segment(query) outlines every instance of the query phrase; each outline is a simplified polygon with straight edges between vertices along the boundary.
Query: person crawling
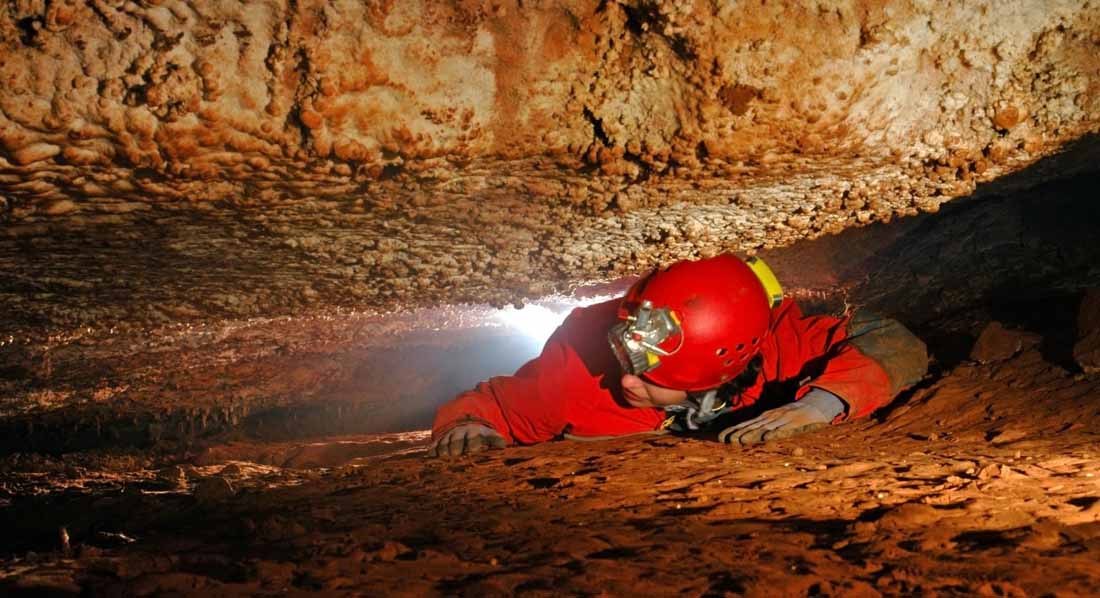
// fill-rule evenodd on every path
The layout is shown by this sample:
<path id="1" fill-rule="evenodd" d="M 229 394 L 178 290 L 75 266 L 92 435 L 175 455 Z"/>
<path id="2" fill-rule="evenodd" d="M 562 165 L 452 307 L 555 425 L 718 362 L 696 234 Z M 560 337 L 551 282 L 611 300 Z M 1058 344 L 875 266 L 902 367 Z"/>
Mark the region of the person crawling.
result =
<path id="1" fill-rule="evenodd" d="M 563 437 L 608 437 L 663 430 L 702 435 L 716 432 L 720 442 L 750 445 L 788 437 L 868 415 L 925 376 L 928 359 L 925 344 L 900 323 L 859 309 L 842 317 L 803 315 L 795 301 L 784 297 L 774 274 L 762 260 L 724 254 L 697 261 L 682 261 L 644 276 L 620 299 L 575 309 L 551 336 L 540 354 L 511 375 L 490 378 L 439 408 L 432 428 L 431 456 L 455 456 L 517 444 L 527 445 Z"/>

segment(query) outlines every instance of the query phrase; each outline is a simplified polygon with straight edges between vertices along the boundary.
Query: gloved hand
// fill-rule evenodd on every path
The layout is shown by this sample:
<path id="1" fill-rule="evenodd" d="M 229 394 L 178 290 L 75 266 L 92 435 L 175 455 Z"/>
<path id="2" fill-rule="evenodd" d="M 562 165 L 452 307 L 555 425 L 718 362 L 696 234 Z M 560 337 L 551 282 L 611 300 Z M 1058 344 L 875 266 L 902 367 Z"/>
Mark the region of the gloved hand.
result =
<path id="1" fill-rule="evenodd" d="M 800 400 L 767 411 L 755 418 L 725 429 L 719 435 L 719 440 L 724 443 L 734 443 L 744 446 L 793 436 L 829 425 L 835 418 L 846 410 L 846 405 L 838 396 L 815 387 Z"/>
<path id="2" fill-rule="evenodd" d="M 490 427 L 479 423 L 469 423 L 459 425 L 441 435 L 428 449 L 428 456 L 435 457 L 456 456 L 475 453 L 491 448 L 502 448 L 506 446 L 506 441 L 504 437 Z"/>

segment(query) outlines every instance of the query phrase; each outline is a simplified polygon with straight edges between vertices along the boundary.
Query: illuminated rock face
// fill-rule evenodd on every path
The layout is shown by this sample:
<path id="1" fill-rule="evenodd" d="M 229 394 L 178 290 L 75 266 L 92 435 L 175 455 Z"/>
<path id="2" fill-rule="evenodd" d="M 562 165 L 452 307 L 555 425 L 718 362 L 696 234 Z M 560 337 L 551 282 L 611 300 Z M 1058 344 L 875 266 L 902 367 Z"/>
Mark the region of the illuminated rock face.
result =
<path id="1" fill-rule="evenodd" d="M 294 313 L 306 306 L 380 308 L 458 301 L 507 302 L 689 256 L 783 245 L 846 227 L 930 209 L 1100 128 L 1100 5 L 1081 1 L 945 2 L 728 3 L 571 1 L 532 6 L 485 2 L 19 2 L 0 5 L 0 266 L 5 275 L 0 294 L 21 326 L 59 328 Z"/>

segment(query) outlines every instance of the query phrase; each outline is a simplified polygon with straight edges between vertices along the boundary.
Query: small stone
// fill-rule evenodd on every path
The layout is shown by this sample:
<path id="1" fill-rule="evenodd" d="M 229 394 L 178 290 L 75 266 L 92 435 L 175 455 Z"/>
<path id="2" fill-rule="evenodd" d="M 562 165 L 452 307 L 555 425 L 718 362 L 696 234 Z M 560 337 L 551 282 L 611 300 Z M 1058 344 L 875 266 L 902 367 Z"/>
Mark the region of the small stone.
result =
<path id="1" fill-rule="evenodd" d="M 220 472 L 221 476 L 239 476 L 244 474 L 244 470 L 239 464 L 235 463 L 231 463 L 222 468 Z"/>
<path id="2" fill-rule="evenodd" d="M 39 143 L 33 143 L 10 153 L 13 161 L 20 166 L 24 166 L 54 157 L 61 153 L 61 147 L 50 143 L 41 142 Z"/>
<path id="3" fill-rule="evenodd" d="M 170 487 L 175 488 L 186 488 L 188 484 L 187 474 L 183 467 L 177 466 L 171 466 L 158 471 L 157 478 Z"/>
<path id="4" fill-rule="evenodd" d="M 628 194 L 620 192 L 615 194 L 612 199 L 612 206 L 623 212 L 629 211 L 636 207 L 635 203 Z"/>
<path id="5" fill-rule="evenodd" d="M 996 128 L 1003 131 L 1009 130 L 1021 122 L 1026 116 L 1026 112 L 1012 104 L 1006 103 L 1001 103 L 994 109 L 993 123 Z"/>
<path id="6" fill-rule="evenodd" d="M 1009 479 L 1025 477 L 1006 465 L 1000 464 L 998 474 L 1000 478 Z"/>
<path id="7" fill-rule="evenodd" d="M 299 113 L 299 118 L 302 123 L 303 124 L 310 129 L 318 129 L 323 123 L 323 117 L 318 113 L 309 109 L 301 109 Z"/>
<path id="8" fill-rule="evenodd" d="M 72 551 L 69 533 L 66 527 L 60 526 L 58 530 L 60 550 L 64 556 L 68 557 Z"/>
<path id="9" fill-rule="evenodd" d="M 121 532 L 98 531 L 93 538 L 94 542 L 101 547 L 113 547 L 122 546 L 135 543 L 137 539 Z"/>
<path id="10" fill-rule="evenodd" d="M 1029 595 L 1025 590 L 1009 582 L 998 581 L 996 582 L 985 582 L 976 589 L 976 595 L 983 597 L 1008 597 L 1012 598 L 1021 597 L 1025 597 Z"/>
<path id="11" fill-rule="evenodd" d="M 255 563 L 256 575 L 259 582 L 264 586 L 276 588 L 284 588 L 292 582 L 294 576 L 295 568 L 294 563 L 286 562 L 279 562 L 259 561 Z"/>
<path id="12" fill-rule="evenodd" d="M 984 364 L 1002 361 L 1009 359 L 1025 349 L 1036 346 L 1041 341 L 1041 337 L 1033 333 L 1007 329 L 1001 322 L 993 321 L 984 328 L 970 353 L 970 359 Z"/>
<path id="13" fill-rule="evenodd" d="M 1001 466 L 997 464 L 988 464 L 977 471 L 976 476 L 977 480 L 989 480 L 1001 476 L 1002 472 Z"/>
<path id="14" fill-rule="evenodd" d="M 399 542 L 393 541 L 386 541 L 383 546 L 376 550 L 367 552 L 364 557 L 374 561 L 387 562 L 393 562 L 397 557 L 410 551 L 409 547 Z"/>
<path id="15" fill-rule="evenodd" d="M 54 216 L 66 214 L 77 210 L 77 203 L 67 199 L 62 199 L 50 203 L 45 207 L 44 212 L 48 215 Z"/>
<path id="16" fill-rule="evenodd" d="M 805 450 L 801 447 L 795 447 L 792 451 L 792 456 L 799 457 L 805 455 Z"/>
<path id="17" fill-rule="evenodd" d="M 235 495 L 235 491 L 231 483 L 226 479 L 219 476 L 202 479 L 196 486 L 194 495 L 198 502 L 205 504 L 220 502 Z"/>
<path id="18" fill-rule="evenodd" d="M 793 215 L 788 218 L 787 221 L 788 226 L 797 230 L 803 230 L 809 227 L 811 221 L 808 215 Z"/>

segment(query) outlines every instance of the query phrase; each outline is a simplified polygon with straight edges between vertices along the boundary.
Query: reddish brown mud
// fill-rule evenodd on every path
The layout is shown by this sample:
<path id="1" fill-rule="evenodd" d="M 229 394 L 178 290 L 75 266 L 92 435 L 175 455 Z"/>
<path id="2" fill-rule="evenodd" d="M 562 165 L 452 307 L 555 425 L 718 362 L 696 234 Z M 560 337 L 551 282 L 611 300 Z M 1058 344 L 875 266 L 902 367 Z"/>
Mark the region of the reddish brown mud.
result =
<path id="1" fill-rule="evenodd" d="M 781 443 L 739 450 L 702 439 L 649 436 L 601 442 L 562 441 L 451 460 L 424 459 L 424 433 L 276 444 L 231 443 L 215 446 L 173 465 L 119 456 L 71 455 L 59 460 L 6 460 L 4 524 L 22 544 L 0 563 L 0 589 L 15 596 L 25 592 L 102 595 L 265 595 L 304 594 L 392 596 L 617 596 L 1091 596 L 1100 584 L 1100 380 L 1053 365 L 1034 347 L 1004 362 L 981 365 L 968 362 L 918 388 L 875 417 Z"/>

